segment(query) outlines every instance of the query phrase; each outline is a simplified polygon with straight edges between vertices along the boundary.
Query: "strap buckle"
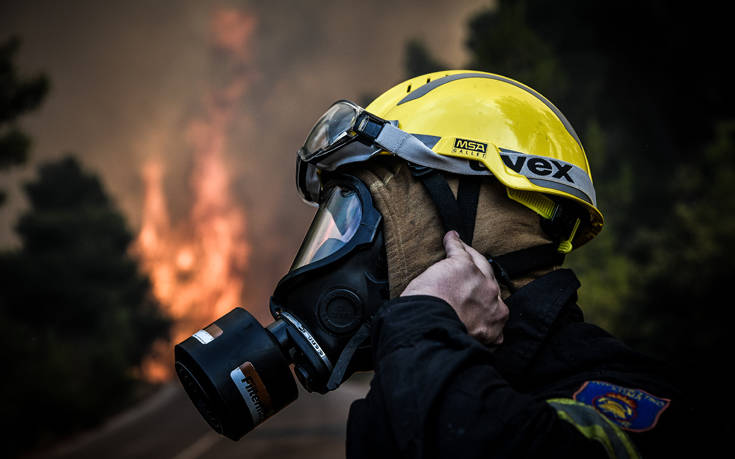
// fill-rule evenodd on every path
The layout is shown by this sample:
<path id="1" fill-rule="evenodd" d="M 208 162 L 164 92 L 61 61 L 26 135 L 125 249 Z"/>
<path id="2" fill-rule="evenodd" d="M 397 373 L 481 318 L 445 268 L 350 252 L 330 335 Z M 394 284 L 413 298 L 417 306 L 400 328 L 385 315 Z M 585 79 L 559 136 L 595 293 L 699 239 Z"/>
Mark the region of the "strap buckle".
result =
<path id="1" fill-rule="evenodd" d="M 360 141 L 368 145 L 372 145 L 380 134 L 384 126 L 388 122 L 369 113 L 370 112 L 363 111 L 358 117 L 354 125 L 354 130 L 357 134 Z"/>
<path id="2" fill-rule="evenodd" d="M 411 171 L 412 175 L 417 178 L 423 177 L 432 173 L 436 172 L 436 170 L 430 167 L 424 166 L 409 162 L 407 162 L 408 166 Z"/>

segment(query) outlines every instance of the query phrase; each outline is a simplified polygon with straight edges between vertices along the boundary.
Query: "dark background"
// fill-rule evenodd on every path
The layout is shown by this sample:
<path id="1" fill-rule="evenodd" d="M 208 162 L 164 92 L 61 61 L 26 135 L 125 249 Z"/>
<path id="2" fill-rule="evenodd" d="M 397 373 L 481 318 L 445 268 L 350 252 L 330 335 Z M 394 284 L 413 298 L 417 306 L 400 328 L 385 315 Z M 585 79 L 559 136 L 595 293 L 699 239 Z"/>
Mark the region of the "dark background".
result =
<path id="1" fill-rule="evenodd" d="M 156 386 L 142 363 L 183 321 L 150 284 L 150 268 L 135 251 L 145 219 L 143 168 L 152 157 L 164 164 L 164 195 L 171 220 L 206 225 L 206 215 L 192 222 L 189 210 L 198 199 L 192 181 L 202 163 L 187 135 L 192 120 L 204 119 L 226 138 L 217 158 L 227 172 L 228 211 L 243 215 L 247 224 L 237 233 L 247 246 L 236 272 L 241 274 L 240 302 L 265 322 L 268 295 L 291 261 L 314 210 L 299 202 L 292 183 L 294 153 L 314 120 L 334 99 L 346 98 L 362 102 L 407 77 L 445 68 L 469 68 L 515 77 L 545 95 L 565 113 L 585 144 L 606 226 L 598 238 L 567 258 L 581 279 L 580 304 L 588 317 L 636 348 L 671 362 L 704 411 L 713 432 L 730 433 L 733 423 L 724 416 L 732 409 L 725 377 L 733 312 L 728 296 L 735 232 L 735 199 L 730 188 L 735 181 L 735 117 L 725 64 L 730 58 L 727 15 L 710 4 L 685 5 L 659 1 L 623 1 L 602 5 L 592 2 L 539 0 L 511 2 L 298 2 L 171 2 L 110 4 L 97 2 L 4 2 L 0 10 L 0 170 L 1 189 L 0 320 L 5 361 L 1 392 L 8 400 L 2 427 L 13 452 L 52 445 L 146 398 Z M 245 52 L 212 42 L 211 21 L 223 8 L 253 23 Z M 226 122 L 218 125 L 213 107 L 227 110 Z"/>

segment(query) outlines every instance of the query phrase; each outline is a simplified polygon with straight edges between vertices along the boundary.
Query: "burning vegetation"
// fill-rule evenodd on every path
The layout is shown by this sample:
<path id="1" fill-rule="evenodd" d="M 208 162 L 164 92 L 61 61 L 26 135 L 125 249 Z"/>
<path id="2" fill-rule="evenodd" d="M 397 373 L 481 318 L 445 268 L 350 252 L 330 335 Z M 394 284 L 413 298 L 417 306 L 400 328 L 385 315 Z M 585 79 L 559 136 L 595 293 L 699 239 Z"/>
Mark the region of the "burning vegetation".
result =
<path id="1" fill-rule="evenodd" d="M 141 228 L 135 248 L 152 281 L 154 294 L 174 321 L 171 339 L 176 343 L 241 303 L 245 287 L 244 276 L 250 250 L 246 237 L 247 217 L 230 192 L 231 179 L 226 160 L 226 146 L 234 115 L 253 80 L 251 65 L 251 41 L 256 23 L 255 16 L 237 9 L 220 9 L 213 13 L 211 23 L 212 50 L 222 74 L 203 97 L 201 111 L 186 124 L 185 138 L 192 155 L 192 167 L 189 179 L 192 201 L 185 218 L 172 221 L 163 184 L 166 172 L 165 155 L 153 154 L 143 167 L 144 197 Z M 143 367 L 144 373 L 149 380 L 162 381 L 171 377 L 171 343 L 160 343 Z"/>

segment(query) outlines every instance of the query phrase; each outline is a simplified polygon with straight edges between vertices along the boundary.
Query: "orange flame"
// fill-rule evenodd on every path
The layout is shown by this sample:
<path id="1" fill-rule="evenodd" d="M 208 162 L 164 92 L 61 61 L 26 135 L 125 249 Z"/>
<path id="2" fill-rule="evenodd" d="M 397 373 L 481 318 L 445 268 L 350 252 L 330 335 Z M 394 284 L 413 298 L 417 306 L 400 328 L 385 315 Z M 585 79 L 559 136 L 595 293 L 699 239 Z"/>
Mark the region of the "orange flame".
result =
<path id="1" fill-rule="evenodd" d="M 233 201 L 230 194 L 231 179 L 225 160 L 228 130 L 232 123 L 235 107 L 245 94 L 252 79 L 248 63 L 251 53 L 249 44 L 255 27 L 255 17 L 236 9 L 225 9 L 214 12 L 211 23 L 213 48 L 219 57 L 223 57 L 228 73 L 225 83 L 208 91 L 203 100 L 203 113 L 189 122 L 186 131 L 186 139 L 193 152 L 193 168 L 189 181 L 193 199 L 187 219 L 171 224 L 163 185 L 165 163 L 161 156 L 156 156 L 145 163 L 142 172 L 145 189 L 141 227 L 136 246 L 144 268 L 151 278 L 154 294 L 175 322 L 171 338 L 177 343 L 240 304 L 244 289 L 243 277 L 250 249 L 246 241 L 246 220 L 244 212 Z M 145 377 L 153 381 L 161 381 L 171 377 L 171 343 L 159 343 L 141 369 Z"/>

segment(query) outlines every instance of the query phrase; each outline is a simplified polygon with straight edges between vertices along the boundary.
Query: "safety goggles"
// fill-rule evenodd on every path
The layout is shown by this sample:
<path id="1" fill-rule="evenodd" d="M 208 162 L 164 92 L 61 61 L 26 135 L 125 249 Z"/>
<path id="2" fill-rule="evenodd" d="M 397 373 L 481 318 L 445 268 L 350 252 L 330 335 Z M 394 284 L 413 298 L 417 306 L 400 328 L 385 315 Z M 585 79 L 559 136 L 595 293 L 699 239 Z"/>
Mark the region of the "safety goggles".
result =
<path id="1" fill-rule="evenodd" d="M 435 153 L 431 148 L 441 139 L 436 136 L 407 133 L 399 128 L 396 121 L 385 120 L 346 100 L 340 100 L 332 105 L 317 121 L 298 152 L 296 172 L 297 188 L 305 200 L 313 203 L 318 201 L 321 190 L 320 171 L 333 171 L 342 165 L 366 161 L 384 151 L 402 158 L 416 165 L 467 175 L 487 175 L 489 171 L 479 171 L 470 167 L 467 161 Z"/>
<path id="2" fill-rule="evenodd" d="M 325 157 L 352 142 L 359 141 L 368 146 L 374 143 L 386 121 L 366 111 L 361 107 L 347 100 L 340 100 L 332 105 L 319 119 L 315 124 L 298 153 L 302 161 L 313 162 Z"/>
<path id="3" fill-rule="evenodd" d="M 373 241 L 381 220 L 381 215 L 373 206 L 371 195 L 364 184 L 356 178 L 346 175 L 340 175 L 329 181 L 325 189 L 318 210 L 291 267 L 290 273 L 306 266 L 317 266 L 330 263 L 349 253 L 356 247 Z"/>

